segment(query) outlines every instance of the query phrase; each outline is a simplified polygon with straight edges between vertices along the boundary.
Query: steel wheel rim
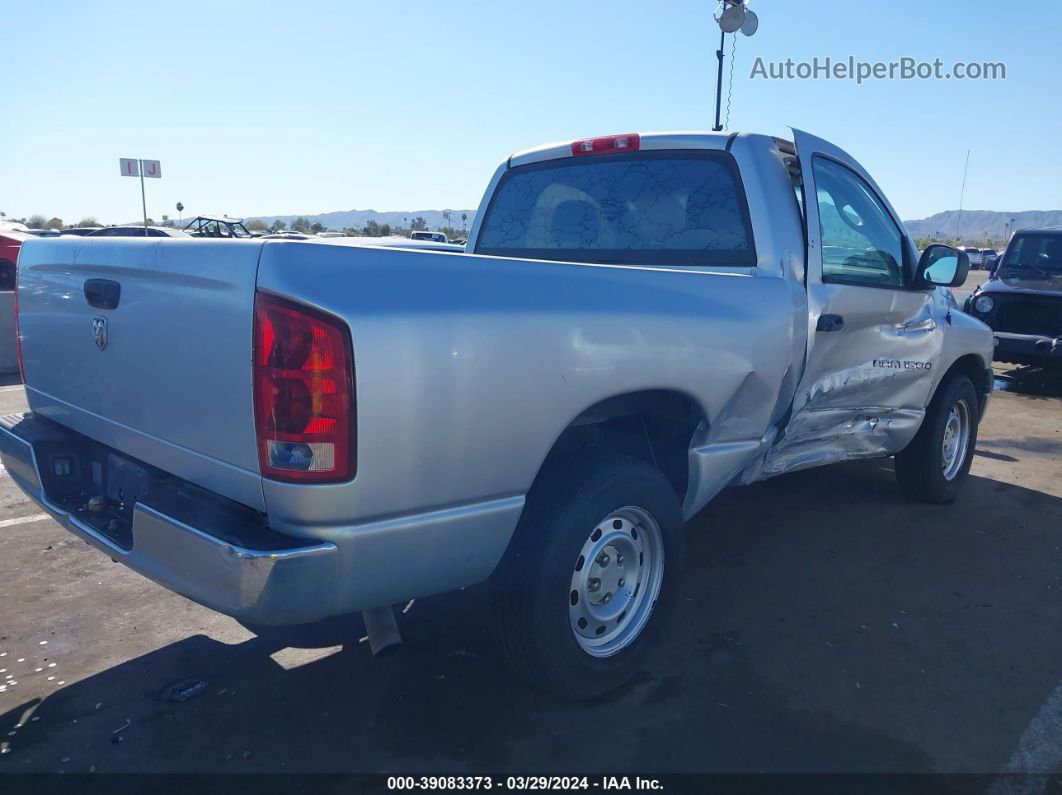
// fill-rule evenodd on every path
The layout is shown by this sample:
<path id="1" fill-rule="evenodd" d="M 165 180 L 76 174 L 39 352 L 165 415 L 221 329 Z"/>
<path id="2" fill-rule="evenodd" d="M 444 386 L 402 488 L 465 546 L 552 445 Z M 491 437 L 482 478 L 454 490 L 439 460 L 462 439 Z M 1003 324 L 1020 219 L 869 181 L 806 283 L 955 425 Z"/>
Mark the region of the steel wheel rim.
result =
<path id="1" fill-rule="evenodd" d="M 968 452 L 971 426 L 970 408 L 965 400 L 959 400 L 951 407 L 945 426 L 942 444 L 942 469 L 944 478 L 949 481 L 953 481 L 962 469 Z"/>
<path id="2" fill-rule="evenodd" d="M 593 528 L 577 557 L 570 584 L 568 598 L 570 624 L 576 640 L 584 651 L 594 657 L 610 657 L 630 645 L 640 634 L 646 625 L 659 595 L 663 579 L 664 565 L 663 537 L 658 523 L 645 509 L 629 506 L 610 513 Z"/>

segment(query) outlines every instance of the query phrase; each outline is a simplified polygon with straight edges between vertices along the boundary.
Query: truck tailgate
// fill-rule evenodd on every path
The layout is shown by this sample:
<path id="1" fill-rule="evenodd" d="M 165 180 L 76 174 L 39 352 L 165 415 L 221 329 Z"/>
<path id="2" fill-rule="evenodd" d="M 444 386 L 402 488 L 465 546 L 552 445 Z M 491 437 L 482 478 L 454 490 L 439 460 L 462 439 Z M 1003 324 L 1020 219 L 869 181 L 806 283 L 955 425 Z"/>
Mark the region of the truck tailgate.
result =
<path id="1" fill-rule="evenodd" d="M 28 400 L 32 410 L 120 451 L 261 511 L 263 503 L 254 429 L 251 363 L 253 302 L 261 242 L 245 241 L 56 238 L 27 241 L 20 254 L 18 287 L 20 330 Z"/>

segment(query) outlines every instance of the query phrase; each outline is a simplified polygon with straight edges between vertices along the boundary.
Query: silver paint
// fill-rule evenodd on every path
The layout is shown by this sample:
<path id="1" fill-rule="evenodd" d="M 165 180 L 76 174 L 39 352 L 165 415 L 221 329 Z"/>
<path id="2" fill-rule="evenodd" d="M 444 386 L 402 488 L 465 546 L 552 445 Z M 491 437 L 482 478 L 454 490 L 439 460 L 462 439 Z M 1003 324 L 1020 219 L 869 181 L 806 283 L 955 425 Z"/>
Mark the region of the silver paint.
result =
<path id="1" fill-rule="evenodd" d="M 0 458 L 16 483 L 64 528 L 117 561 L 172 590 L 216 610 L 258 624 L 295 624 L 319 619 L 330 613 L 330 603 L 320 598 L 335 591 L 337 575 L 335 546 L 327 543 L 308 544 L 301 548 L 272 551 L 246 549 L 221 540 L 139 502 L 134 508 L 132 525 L 133 549 L 123 549 L 75 515 L 48 500 L 41 485 L 39 466 L 31 446 L 6 425 L 0 425 Z"/>
<path id="2" fill-rule="evenodd" d="M 815 203 L 809 209 L 809 250 L 805 252 L 803 222 L 782 155 L 770 136 L 667 133 L 642 136 L 642 149 L 730 148 L 744 180 L 758 259 L 754 268 L 596 265 L 283 241 L 107 240 L 32 240 L 24 243 L 20 271 L 23 340 L 31 408 L 117 449 L 268 514 L 271 528 L 329 548 L 337 576 L 323 579 L 313 612 L 324 615 L 395 602 L 472 584 L 489 576 L 505 551 L 532 482 L 555 441 L 573 420 L 604 399 L 647 390 L 669 390 L 690 398 L 704 417 L 689 445 L 689 482 L 683 512 L 689 518 L 726 485 L 841 460 L 895 453 L 914 437 L 937 383 L 960 356 L 974 354 L 987 368 L 992 354 L 988 328 L 950 307 L 942 292 L 822 284 Z M 308 485 L 264 480 L 258 475 L 251 392 L 252 305 L 255 288 L 308 304 L 346 320 L 352 333 L 356 375 L 358 472 L 349 483 Z M 122 281 L 122 304 L 107 315 L 115 338 L 102 354 L 84 331 L 92 312 L 79 291 L 90 275 Z M 493 176 L 486 200 L 509 165 L 571 155 L 568 143 L 517 154 Z M 819 150 L 868 175 L 839 148 L 797 132 L 802 162 Z M 173 583 L 173 549 L 158 548 L 153 577 Z M 842 333 L 815 332 L 818 317 L 826 312 L 846 317 Z M 219 595 L 198 593 L 199 600 L 220 605 L 229 585 L 214 583 Z M 468 250 L 474 250 L 482 211 L 471 229 Z"/>
<path id="3" fill-rule="evenodd" d="M 253 426 L 250 358 L 252 305 L 260 242 L 179 238 L 87 238 L 68 236 L 34 239 L 19 256 L 19 313 L 28 401 L 32 410 L 140 459 L 259 510 L 264 508 Z M 120 281 L 122 295 L 117 309 L 100 311 L 87 304 L 83 283 L 92 277 Z M 106 350 L 99 350 L 91 327 L 96 316 L 106 320 L 109 340 Z"/>

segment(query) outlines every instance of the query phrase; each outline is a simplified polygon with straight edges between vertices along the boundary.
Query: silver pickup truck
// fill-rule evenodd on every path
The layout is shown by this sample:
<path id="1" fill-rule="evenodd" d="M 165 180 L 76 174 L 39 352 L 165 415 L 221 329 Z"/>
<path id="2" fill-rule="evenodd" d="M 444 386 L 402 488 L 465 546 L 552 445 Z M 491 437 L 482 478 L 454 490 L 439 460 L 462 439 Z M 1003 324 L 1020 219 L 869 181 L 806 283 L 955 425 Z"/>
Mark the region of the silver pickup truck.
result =
<path id="1" fill-rule="evenodd" d="M 683 559 L 683 524 L 722 489 L 809 467 L 862 458 L 894 456 L 899 485 L 910 497 L 950 502 L 967 473 L 991 383 L 992 334 L 937 286 L 962 283 L 969 264 L 957 250 L 933 245 L 919 257 L 896 213 L 857 161 L 824 140 L 797 131 L 794 142 L 756 134 L 661 133 L 588 139 L 521 152 L 503 162 L 488 188 L 464 254 L 279 241 L 40 239 L 23 245 L 18 272 L 18 319 L 29 412 L 0 421 L 0 454 L 12 477 L 65 527 L 104 553 L 180 594 L 252 625 L 299 623 L 360 610 L 378 621 L 380 608 L 488 580 L 501 654 L 522 677 L 565 698 L 592 698 L 619 686 L 637 671 L 676 602 Z"/>

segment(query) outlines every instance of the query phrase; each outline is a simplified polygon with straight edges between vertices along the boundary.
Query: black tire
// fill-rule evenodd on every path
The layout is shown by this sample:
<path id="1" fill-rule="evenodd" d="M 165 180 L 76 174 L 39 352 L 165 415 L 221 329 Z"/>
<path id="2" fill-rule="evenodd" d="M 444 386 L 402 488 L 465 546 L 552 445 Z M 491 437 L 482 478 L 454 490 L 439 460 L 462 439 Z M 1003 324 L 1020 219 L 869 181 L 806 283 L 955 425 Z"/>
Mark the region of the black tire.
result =
<path id="1" fill-rule="evenodd" d="M 597 698 L 624 685 L 639 671 L 645 655 L 657 641 L 678 597 L 684 551 L 684 532 L 680 506 L 672 486 L 658 469 L 635 457 L 618 456 L 579 459 L 540 476 L 529 493 L 526 506 L 504 559 L 490 580 L 492 619 L 500 654 L 517 675 L 533 685 L 565 699 L 584 701 Z M 596 657 L 585 651 L 577 640 L 569 612 L 568 597 L 580 554 L 595 528 L 616 511 L 632 506 L 644 512 L 658 525 L 664 563 L 659 593 L 643 628 L 611 656 Z"/>
<path id="2" fill-rule="evenodd" d="M 953 502 L 968 474 L 976 445 L 979 417 L 979 401 L 977 393 L 969 378 L 961 374 L 954 374 L 941 384 L 931 402 L 921 428 L 911 443 L 895 457 L 895 473 L 900 488 L 910 498 L 926 503 L 943 504 Z M 943 445 L 944 435 L 951 411 L 961 401 L 965 401 L 970 417 L 969 437 L 963 461 L 956 474 L 950 479 L 945 477 Z"/>

